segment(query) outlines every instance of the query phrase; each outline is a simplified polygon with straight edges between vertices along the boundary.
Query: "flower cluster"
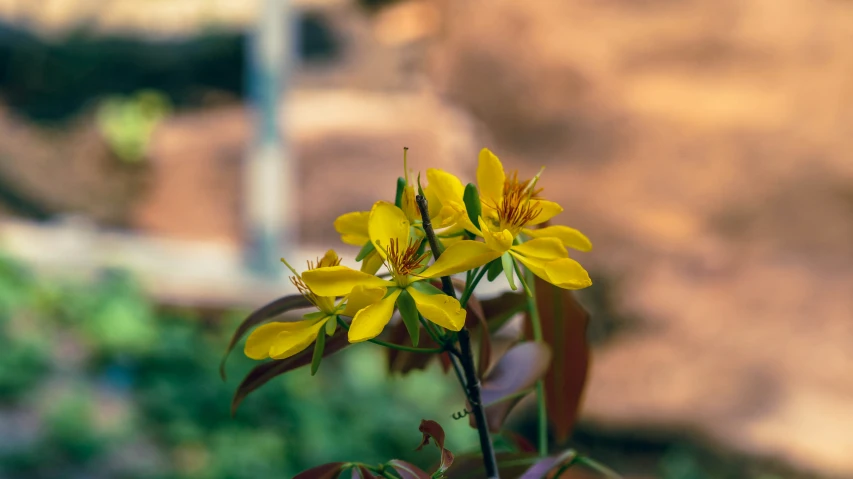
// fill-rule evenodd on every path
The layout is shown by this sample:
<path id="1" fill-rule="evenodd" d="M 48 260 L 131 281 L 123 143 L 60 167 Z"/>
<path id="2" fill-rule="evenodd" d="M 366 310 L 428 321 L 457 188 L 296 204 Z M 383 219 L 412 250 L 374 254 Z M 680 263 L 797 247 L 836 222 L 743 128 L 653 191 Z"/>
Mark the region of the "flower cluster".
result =
<path id="1" fill-rule="evenodd" d="M 536 187 L 542 171 L 531 179 L 520 181 L 516 173 L 508 175 L 497 157 L 486 148 L 479 153 L 476 183 L 465 186 L 456 176 L 439 169 L 427 169 L 427 185 L 412 184 L 408 171 L 399 181 L 395 202 L 377 201 L 370 210 L 348 213 L 339 217 L 334 224 L 344 243 L 361 247 L 357 260 L 361 262 L 360 271 L 342 265 L 332 250 L 301 274 L 292 269 L 292 282 L 317 311 L 305 315 L 302 321 L 271 323 L 257 328 L 247 340 L 245 351 L 250 358 L 286 358 L 304 350 L 316 339 L 333 334 L 341 316 L 352 317 L 348 333 L 349 342 L 373 340 L 384 330 L 396 308 L 405 320 L 426 320 L 449 331 L 459 331 L 465 323 L 464 294 L 463 303 L 435 287 L 431 280 L 469 271 L 480 280 L 487 272 L 490 281 L 503 272 L 513 290 L 516 278 L 526 287 L 522 267 L 543 280 L 565 289 L 580 289 L 592 285 L 588 273 L 578 262 L 569 257 L 568 249 L 590 251 L 591 243 L 581 232 L 566 226 L 541 226 L 563 211 L 559 205 L 542 197 L 543 189 Z M 433 251 L 428 250 L 424 219 L 416 201 L 416 191 L 427 200 L 429 221 L 434 227 L 439 253 L 431 265 Z M 384 265 L 388 273 L 377 274 Z"/>

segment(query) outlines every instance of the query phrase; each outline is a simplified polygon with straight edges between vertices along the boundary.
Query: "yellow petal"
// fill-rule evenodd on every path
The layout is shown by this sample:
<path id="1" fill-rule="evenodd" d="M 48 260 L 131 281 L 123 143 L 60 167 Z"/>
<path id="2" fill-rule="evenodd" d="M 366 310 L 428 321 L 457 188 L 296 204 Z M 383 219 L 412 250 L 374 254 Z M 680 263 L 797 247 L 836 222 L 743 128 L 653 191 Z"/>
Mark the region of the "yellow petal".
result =
<path id="1" fill-rule="evenodd" d="M 376 273 L 383 264 L 383 258 L 375 249 L 362 259 L 361 267 L 360 270 L 365 273 L 372 275 L 376 274 Z"/>
<path id="2" fill-rule="evenodd" d="M 365 287 L 361 285 L 356 285 L 348 296 L 345 310 L 341 314 L 345 316 L 353 317 L 361 310 L 377 302 L 383 298 L 387 290 L 385 287 Z"/>
<path id="3" fill-rule="evenodd" d="M 349 294 L 355 286 L 360 285 L 367 287 L 383 287 L 395 285 L 393 283 L 363 272 L 354 270 L 345 266 L 336 266 L 325 268 L 306 271 L 302 274 L 302 279 L 311 290 L 316 294 L 320 296 L 341 296 Z"/>
<path id="4" fill-rule="evenodd" d="M 338 264 L 340 260 L 338 256 L 334 250 L 330 249 L 326 253 L 322 259 L 321 258 L 318 264 L 318 267 L 325 267 L 334 266 Z"/>
<path id="5" fill-rule="evenodd" d="M 350 212 L 339 217 L 334 221 L 334 226 L 337 232 L 341 235 L 341 239 L 344 243 L 357 246 L 362 246 L 369 241 L 368 228 L 368 219 L 371 212 Z"/>
<path id="6" fill-rule="evenodd" d="M 423 293 L 412 287 L 406 289 L 414 300 L 417 308 L 421 315 L 430 321 L 444 328 L 455 331 L 459 331 L 465 325 L 466 312 L 457 300 L 445 294 L 439 294 L 431 295 Z"/>
<path id="7" fill-rule="evenodd" d="M 393 313 L 396 300 L 402 291 L 401 289 L 397 289 L 381 300 L 359 311 L 354 317 L 348 335 L 349 342 L 359 342 L 368 340 L 374 338 L 379 335 L 390 320 Z"/>
<path id="8" fill-rule="evenodd" d="M 323 320 L 318 321 L 314 324 L 296 331 L 285 331 L 278 334 L 269 352 L 269 356 L 274 359 L 284 359 L 302 351 L 314 342 L 319 332 L 325 325 L 329 318 L 327 317 Z"/>
<path id="9" fill-rule="evenodd" d="M 545 267 L 546 260 L 535 258 L 529 258 L 510 250 L 510 254 L 518 261 L 528 269 L 535 275 L 546 281 L 550 282 L 550 281 L 546 272 Z"/>
<path id="10" fill-rule="evenodd" d="M 434 263 L 418 276 L 426 278 L 430 278 L 450 275 L 469 270 L 483 265 L 500 256 L 501 252 L 496 251 L 484 243 L 470 240 L 463 240 L 448 247 Z"/>
<path id="11" fill-rule="evenodd" d="M 546 260 L 551 260 L 563 258 L 567 258 L 568 254 L 562 243 L 557 238 L 537 238 L 524 243 L 512 246 L 511 250 L 524 256 L 529 257 Z"/>
<path id="12" fill-rule="evenodd" d="M 503 190 L 506 177 L 503 167 L 498 157 L 485 147 L 480 152 L 477 173 L 477 182 L 481 197 L 485 199 L 484 203 L 489 204 L 499 204 L 503 194 Z"/>
<path id="13" fill-rule="evenodd" d="M 576 229 L 560 225 L 556 225 L 537 229 L 523 229 L 524 233 L 533 238 L 540 238 L 551 237 L 559 239 L 565 247 L 572 248 L 577 250 L 586 252 L 592 250 L 592 245 L 589 239 L 582 233 Z"/>
<path id="14" fill-rule="evenodd" d="M 563 258 L 555 260 L 545 260 L 538 258 L 526 257 L 516 253 L 511 250 L 510 254 L 538 277 L 556 286 L 566 289 L 581 289 L 590 286 L 591 284 L 588 274 L 579 263 L 569 258 Z"/>
<path id="15" fill-rule="evenodd" d="M 276 322 L 265 324 L 255 329 L 248 337 L 244 348 L 244 352 L 248 358 L 259 360 L 270 357 L 270 352 L 277 339 L 278 335 L 283 332 L 294 333 L 310 328 L 315 321 L 311 320 L 288 322 Z"/>
<path id="16" fill-rule="evenodd" d="M 580 289 L 589 287 L 592 283 L 587 271 L 575 260 L 568 258 L 564 258 L 546 263 L 545 270 L 551 283 L 559 287 L 566 289 Z"/>
<path id="17" fill-rule="evenodd" d="M 453 202 L 463 204 L 464 186 L 458 178 L 451 174 L 439 169 L 429 168 L 427 171 L 427 178 L 431 189 L 434 188 L 434 192 L 443 205 Z"/>
<path id="18" fill-rule="evenodd" d="M 405 214 L 402 210 L 393 204 L 382 201 L 375 203 L 370 213 L 368 224 L 368 232 L 371 240 L 374 244 L 376 249 L 383 258 L 386 257 L 386 248 L 388 248 L 393 240 L 399 241 L 399 247 L 404 249 L 408 244 L 410 228 L 410 223 Z"/>
<path id="19" fill-rule="evenodd" d="M 438 216 L 441 209 L 441 203 L 440 199 L 437 194 L 434 187 L 428 185 L 423 188 L 424 194 L 427 201 L 428 211 L 430 218 L 435 220 L 436 226 L 440 223 Z"/>
<path id="20" fill-rule="evenodd" d="M 511 248 L 514 238 L 511 232 L 507 230 L 493 231 L 490 230 L 488 224 L 480 216 L 479 221 L 481 234 L 486 244 L 492 249 L 502 254 L 504 252 Z"/>
<path id="21" fill-rule="evenodd" d="M 557 203 L 545 200 L 530 200 L 538 203 L 538 208 L 541 208 L 541 212 L 532 220 L 527 225 L 537 225 L 549 220 L 563 211 L 563 208 Z"/>

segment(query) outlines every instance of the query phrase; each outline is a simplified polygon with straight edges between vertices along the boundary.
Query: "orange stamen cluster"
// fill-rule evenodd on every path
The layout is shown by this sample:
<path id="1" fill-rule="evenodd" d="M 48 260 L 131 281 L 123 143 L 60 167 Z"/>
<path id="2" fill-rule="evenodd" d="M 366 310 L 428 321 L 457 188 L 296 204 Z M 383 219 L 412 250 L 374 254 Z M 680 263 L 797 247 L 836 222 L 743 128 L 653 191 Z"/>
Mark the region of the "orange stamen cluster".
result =
<path id="1" fill-rule="evenodd" d="M 319 308 L 318 298 L 304 282 L 301 277 L 297 276 L 289 276 L 290 281 L 305 298 L 315 306 Z M 313 267 L 308 269 L 314 269 Z"/>
<path id="2" fill-rule="evenodd" d="M 539 194 L 543 191 L 543 188 L 533 189 L 532 188 L 528 190 L 528 186 L 533 179 L 526 180 L 523 182 L 519 182 L 517 169 L 511 175 L 506 177 L 503 189 L 505 197 L 511 191 L 523 191 L 527 190 L 530 199 L 535 199 L 539 198 Z"/>
<path id="3" fill-rule="evenodd" d="M 411 239 L 405 249 L 401 249 L 398 239 L 391 239 L 390 245 L 386 249 L 386 265 L 395 277 L 404 277 L 423 267 L 425 262 L 430 257 L 429 253 L 418 254 L 423 238 L 413 241 Z"/>
<path id="4" fill-rule="evenodd" d="M 543 210 L 536 201 L 532 201 L 543 189 L 537 189 L 529 188 L 531 180 L 519 182 L 515 171 L 511 176 L 507 178 L 504 184 L 503 198 L 496 209 L 499 217 L 502 228 L 511 229 L 517 229 L 521 228 L 537 217 Z"/>
<path id="5" fill-rule="evenodd" d="M 321 259 L 319 257 L 316 262 L 309 260 L 305 263 L 307 263 L 308 270 L 313 270 L 321 267 L 325 267 L 338 266 L 341 262 L 341 258 L 337 258 L 326 264 L 322 261 L 326 258 Z"/>

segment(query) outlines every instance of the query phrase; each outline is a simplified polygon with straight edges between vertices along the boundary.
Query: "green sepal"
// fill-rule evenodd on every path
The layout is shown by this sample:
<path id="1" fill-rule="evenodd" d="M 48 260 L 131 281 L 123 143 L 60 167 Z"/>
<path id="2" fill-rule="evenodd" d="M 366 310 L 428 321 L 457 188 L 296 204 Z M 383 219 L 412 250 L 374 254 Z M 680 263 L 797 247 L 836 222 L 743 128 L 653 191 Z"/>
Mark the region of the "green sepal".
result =
<path id="1" fill-rule="evenodd" d="M 417 347 L 419 342 L 420 327 L 419 318 L 419 314 L 414 300 L 407 290 L 403 289 L 397 300 L 397 306 L 402 318 L 411 338 L 413 346 Z"/>
<path id="2" fill-rule="evenodd" d="M 416 281 L 409 286 L 424 294 L 430 295 L 445 294 L 442 290 L 434 286 L 427 281 Z"/>
<path id="3" fill-rule="evenodd" d="M 417 176 L 417 180 L 418 194 L 423 197 L 426 198 L 421 183 L 420 171 Z"/>
<path id="4" fill-rule="evenodd" d="M 314 376 L 318 370 L 323 357 L 323 355 L 326 339 L 326 332 L 324 327 L 319 330 L 317 335 L 313 353 L 312 361 L 311 366 L 311 375 Z"/>
<path id="5" fill-rule="evenodd" d="M 325 331 L 328 336 L 332 336 L 335 332 L 337 328 L 337 315 L 332 315 L 326 323 L 325 327 Z"/>
<path id="6" fill-rule="evenodd" d="M 502 260 L 500 258 L 496 258 L 496 259 L 492 261 L 486 266 L 488 269 L 487 274 L 487 278 L 489 282 L 493 282 L 501 273 L 503 270 Z"/>
<path id="7" fill-rule="evenodd" d="M 513 291 L 518 290 L 514 280 L 513 269 L 513 259 L 509 252 L 505 252 L 501 257 L 501 261 L 504 272 L 510 287 Z"/>
<path id="8" fill-rule="evenodd" d="M 404 190 L 407 185 L 406 179 L 403 177 L 398 177 L 397 181 L 395 199 L 395 205 L 400 208 L 402 208 L 402 201 Z"/>
<path id="9" fill-rule="evenodd" d="M 316 312 L 307 313 L 302 316 L 302 319 L 307 320 L 317 320 L 323 318 L 327 314 L 321 311 L 314 311 Z"/>
<path id="10" fill-rule="evenodd" d="M 468 183 L 465 187 L 463 197 L 468 216 L 473 225 L 479 225 L 479 218 L 482 213 L 482 209 L 478 189 L 473 183 Z"/>
<path id="11" fill-rule="evenodd" d="M 375 250 L 375 246 L 372 241 L 368 241 L 361 249 L 357 255 L 354 261 L 361 261 L 367 256 Z"/>
<path id="12" fill-rule="evenodd" d="M 424 240 L 422 240 L 418 249 L 417 254 L 419 256 L 423 255 L 425 253 L 428 241 Z"/>

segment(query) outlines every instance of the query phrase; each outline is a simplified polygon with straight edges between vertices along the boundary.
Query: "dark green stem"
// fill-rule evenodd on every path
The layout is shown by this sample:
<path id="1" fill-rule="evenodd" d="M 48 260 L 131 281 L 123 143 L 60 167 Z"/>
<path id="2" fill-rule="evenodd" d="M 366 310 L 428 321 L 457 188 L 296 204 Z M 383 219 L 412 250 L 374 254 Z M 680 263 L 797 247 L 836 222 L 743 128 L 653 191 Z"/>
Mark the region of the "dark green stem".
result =
<path id="1" fill-rule="evenodd" d="M 491 440 L 485 410 L 481 400 L 481 385 L 476 373 L 469 331 L 463 327 L 458 334 L 460 348 L 459 355 L 465 380 L 460 382 L 465 390 L 476 422 L 485 469 L 487 479 L 499 479 L 499 474 L 494 446 Z M 417 194 L 416 199 L 422 218 L 424 231 L 434 256 L 437 261 L 441 254 L 436 237 L 429 218 L 427 201 L 425 197 Z M 449 276 L 443 276 L 441 279 L 444 292 L 455 299 L 455 291 Z M 450 354 L 451 361 L 455 361 L 454 354 Z"/>
<path id="2" fill-rule="evenodd" d="M 434 231 L 429 217 L 427 201 L 425 197 L 420 194 L 416 196 L 416 202 L 420 211 L 422 219 L 422 226 L 432 251 L 434 259 L 438 259 L 442 252 L 439 247 L 438 241 Z M 455 290 L 449 276 L 442 276 L 441 280 L 444 293 L 456 299 Z"/>
<path id="3" fill-rule="evenodd" d="M 620 475 L 611 469 L 596 461 L 590 458 L 583 456 L 577 456 L 574 462 L 581 464 L 597 472 L 610 479 L 623 479 Z"/>
<path id="4" fill-rule="evenodd" d="M 544 381 L 541 378 L 536 384 L 537 407 L 538 417 L 537 425 L 538 435 L 538 450 L 540 457 L 545 457 L 548 453 L 548 426 L 547 409 L 544 385 Z M 543 342 L 543 336 L 538 308 L 535 295 L 535 277 L 531 271 L 527 269 L 526 281 L 524 281 L 528 294 L 526 298 L 533 332 L 535 342 Z M 516 262 L 515 269 L 518 276 L 522 278 L 522 272 Z"/>
<path id="5" fill-rule="evenodd" d="M 460 302 L 461 305 L 464 309 L 466 306 L 468 301 L 473 293 L 474 290 L 480 281 L 485 275 L 487 272 L 488 268 L 484 266 L 476 275 L 473 280 L 470 284 L 466 284 L 466 288 L 461 297 Z"/>

